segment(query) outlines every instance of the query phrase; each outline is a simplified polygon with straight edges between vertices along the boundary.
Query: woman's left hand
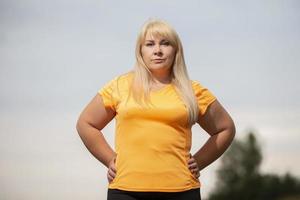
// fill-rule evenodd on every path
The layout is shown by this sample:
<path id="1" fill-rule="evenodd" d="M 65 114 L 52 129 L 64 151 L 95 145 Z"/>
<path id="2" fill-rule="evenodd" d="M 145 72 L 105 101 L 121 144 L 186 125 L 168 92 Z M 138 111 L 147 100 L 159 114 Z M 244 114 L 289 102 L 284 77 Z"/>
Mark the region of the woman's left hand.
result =
<path id="1" fill-rule="evenodd" d="M 189 169 L 197 179 L 200 177 L 200 171 L 197 163 L 195 159 L 192 155 L 190 155 L 190 159 L 188 161 L 188 167 Z"/>

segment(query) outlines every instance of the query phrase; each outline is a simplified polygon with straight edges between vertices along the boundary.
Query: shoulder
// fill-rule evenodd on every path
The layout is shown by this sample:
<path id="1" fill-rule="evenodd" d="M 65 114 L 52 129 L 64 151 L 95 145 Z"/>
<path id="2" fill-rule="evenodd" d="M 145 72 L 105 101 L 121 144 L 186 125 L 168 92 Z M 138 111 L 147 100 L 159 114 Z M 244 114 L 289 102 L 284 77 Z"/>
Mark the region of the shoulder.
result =
<path id="1" fill-rule="evenodd" d="M 199 81 L 195 80 L 190 80 L 191 83 L 193 87 L 197 87 L 195 86 L 200 85 Z"/>
<path id="2" fill-rule="evenodd" d="M 116 76 L 113 80 L 118 84 L 126 84 L 132 80 L 133 76 L 134 75 L 132 71 L 128 71 L 130 72 L 127 72 L 123 74 Z"/>
<path id="3" fill-rule="evenodd" d="M 133 73 L 131 71 L 123 74 L 118 75 L 114 77 L 104 85 L 101 89 L 101 91 L 107 91 L 111 94 L 121 95 L 119 94 L 121 93 L 130 91 L 129 90 L 130 84 L 133 77 Z"/>
<path id="4" fill-rule="evenodd" d="M 118 87 L 128 85 L 131 80 L 132 80 L 133 76 L 133 72 L 129 71 L 129 72 L 124 73 L 116 76 L 111 79 L 111 80 L 107 82 L 107 85 L 110 85 L 116 87 L 116 86 Z"/>
<path id="5" fill-rule="evenodd" d="M 195 80 L 190 80 L 192 86 L 192 90 L 193 89 L 195 93 L 200 92 L 204 89 L 206 89 L 199 81 Z"/>
<path id="6" fill-rule="evenodd" d="M 215 97 L 211 91 L 206 87 L 202 85 L 199 81 L 191 80 L 191 82 L 192 88 L 194 92 L 196 97 L 198 98 L 209 99 L 215 99 Z"/>
<path id="7" fill-rule="evenodd" d="M 212 92 L 205 87 L 201 85 L 198 81 L 191 81 L 192 87 L 194 91 L 196 99 L 197 100 L 201 116 L 202 115 L 204 115 L 209 105 L 216 100 L 216 98 Z"/>

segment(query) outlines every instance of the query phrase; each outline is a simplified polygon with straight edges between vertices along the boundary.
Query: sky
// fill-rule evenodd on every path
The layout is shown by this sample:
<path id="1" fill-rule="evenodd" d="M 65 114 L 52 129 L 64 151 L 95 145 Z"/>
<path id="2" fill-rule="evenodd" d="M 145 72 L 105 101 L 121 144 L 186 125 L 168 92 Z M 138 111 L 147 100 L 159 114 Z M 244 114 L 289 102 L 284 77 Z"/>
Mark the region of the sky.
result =
<path id="1" fill-rule="evenodd" d="M 299 82 L 300 66 L 300 2 L 296 0 L 287 0 L 203 1 L 199 0 L 183 1 L 175 0 L 155 1 L 145 1 L 131 0 L 127 1 L 63 0 L 42 1 L 34 0 L 0 0 L 0 181 L 0 200 L 25 199 L 35 200 L 46 199 L 105 199 L 107 189 L 106 168 L 87 151 L 76 132 L 76 121 L 81 111 L 105 83 L 115 77 L 132 69 L 135 61 L 134 52 L 136 37 L 143 23 L 150 18 L 158 18 L 167 21 L 175 28 L 183 44 L 186 63 L 191 79 L 198 81 L 213 93 L 234 119 L 237 130 L 236 138 L 243 138 L 250 130 L 255 132 L 261 144 L 264 158 L 261 169 L 265 173 L 275 173 L 280 175 L 289 172 L 300 178 L 299 142 L 300 138 L 300 86 Z M 205 198 L 216 185 L 215 172 L 221 162 L 218 160 L 202 171 L 200 179 L 202 183 L 201 194 Z M 208 139 L 208 135 L 196 124 L 193 128 L 193 137 L 192 152 L 196 151 Z M 108 142 L 114 147 L 114 120 L 103 131 Z"/>

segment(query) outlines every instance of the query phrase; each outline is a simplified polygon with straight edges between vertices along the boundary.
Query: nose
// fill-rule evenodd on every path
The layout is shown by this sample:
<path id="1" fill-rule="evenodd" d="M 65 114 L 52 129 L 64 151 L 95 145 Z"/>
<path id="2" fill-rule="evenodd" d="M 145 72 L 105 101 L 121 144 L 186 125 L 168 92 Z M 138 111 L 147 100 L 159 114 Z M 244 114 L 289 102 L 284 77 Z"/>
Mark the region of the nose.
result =
<path id="1" fill-rule="evenodd" d="M 159 44 L 157 45 L 155 45 L 154 48 L 154 55 L 158 55 L 162 54 L 161 48 Z"/>

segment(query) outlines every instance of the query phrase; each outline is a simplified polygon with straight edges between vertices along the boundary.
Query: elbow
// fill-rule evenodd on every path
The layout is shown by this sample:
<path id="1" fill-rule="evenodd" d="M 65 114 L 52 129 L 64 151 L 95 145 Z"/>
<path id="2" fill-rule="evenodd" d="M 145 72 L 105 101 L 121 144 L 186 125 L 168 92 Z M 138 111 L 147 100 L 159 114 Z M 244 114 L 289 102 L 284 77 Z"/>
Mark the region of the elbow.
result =
<path id="1" fill-rule="evenodd" d="M 80 135 L 82 127 L 82 120 L 80 117 L 77 121 L 76 126 L 77 133 Z"/>
<path id="2" fill-rule="evenodd" d="M 86 127 L 86 122 L 81 118 L 79 118 L 76 124 L 76 127 L 77 133 L 81 139 L 81 140 L 85 140 L 83 139 L 86 138 L 87 130 L 86 132 L 87 125 Z"/>
<path id="3" fill-rule="evenodd" d="M 232 141 L 234 139 L 236 132 L 236 128 L 234 123 L 233 120 L 230 124 L 229 129 L 228 127 L 229 131 L 228 130 L 229 133 Z"/>

